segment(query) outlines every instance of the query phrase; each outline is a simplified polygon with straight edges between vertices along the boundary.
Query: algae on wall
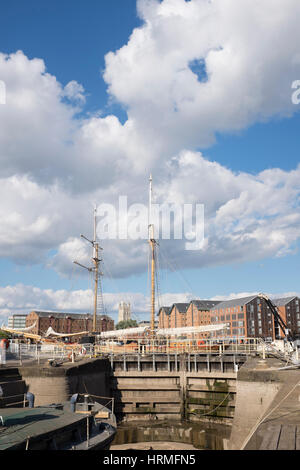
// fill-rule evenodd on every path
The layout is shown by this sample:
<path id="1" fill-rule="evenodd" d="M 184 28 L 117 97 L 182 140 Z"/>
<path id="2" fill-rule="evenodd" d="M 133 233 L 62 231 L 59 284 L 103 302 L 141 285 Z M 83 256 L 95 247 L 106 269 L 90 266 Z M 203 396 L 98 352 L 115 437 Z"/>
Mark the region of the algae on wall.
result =
<path id="1" fill-rule="evenodd" d="M 231 417 L 232 413 L 231 407 L 234 403 L 234 393 L 229 391 L 229 386 L 226 380 L 211 379 L 206 379 L 206 385 L 209 391 L 203 391 L 199 392 L 203 396 L 197 397 L 187 397 L 185 406 L 186 408 L 186 413 L 187 419 L 191 413 L 201 420 L 201 416 L 210 419 L 216 418 L 221 419 Z M 190 407 L 190 405 L 196 405 L 200 407 L 194 408 Z"/>

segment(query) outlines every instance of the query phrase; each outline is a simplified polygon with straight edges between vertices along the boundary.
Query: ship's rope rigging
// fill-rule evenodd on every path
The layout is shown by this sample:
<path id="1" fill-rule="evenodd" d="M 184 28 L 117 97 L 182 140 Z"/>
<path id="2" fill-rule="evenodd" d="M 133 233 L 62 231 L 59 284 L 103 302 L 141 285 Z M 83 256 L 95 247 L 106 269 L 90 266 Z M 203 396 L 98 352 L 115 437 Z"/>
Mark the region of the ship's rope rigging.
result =
<path id="1" fill-rule="evenodd" d="M 103 260 L 102 264 L 104 275 L 104 276 L 108 278 L 113 286 L 113 289 L 117 295 L 120 295 L 120 289 L 119 289 L 116 281 L 106 263 Z M 128 303 L 132 304 L 132 298 L 126 293 L 122 293 L 122 300 L 126 301 Z M 131 309 L 131 315 L 133 319 L 137 321 L 137 324 L 140 320 L 140 318 Z M 119 301 L 121 301 L 121 297 L 120 296 Z"/>
<path id="2" fill-rule="evenodd" d="M 162 248 L 162 243 L 160 243 L 159 250 L 159 254 L 164 266 L 164 270 L 166 274 L 169 270 L 173 273 L 177 275 L 185 286 L 187 290 L 187 291 L 194 299 L 198 298 L 198 297 L 197 293 L 196 295 L 193 288 L 183 274 L 179 268 L 175 260 L 171 261 L 170 257 L 165 249 L 166 248 Z M 174 284 L 174 281 L 171 283 Z"/>

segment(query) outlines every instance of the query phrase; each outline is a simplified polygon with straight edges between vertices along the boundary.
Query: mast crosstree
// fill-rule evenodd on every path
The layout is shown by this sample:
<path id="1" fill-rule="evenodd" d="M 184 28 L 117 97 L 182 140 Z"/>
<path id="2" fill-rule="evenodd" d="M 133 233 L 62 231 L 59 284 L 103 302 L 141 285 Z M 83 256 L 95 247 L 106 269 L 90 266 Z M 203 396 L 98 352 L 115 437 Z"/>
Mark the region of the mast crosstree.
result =
<path id="1" fill-rule="evenodd" d="M 97 210 L 95 207 L 94 212 L 94 227 L 93 240 L 90 240 L 85 236 L 81 234 L 82 239 L 83 238 L 91 244 L 93 248 L 93 254 L 92 259 L 94 266 L 92 267 L 87 267 L 76 261 L 74 263 L 86 269 L 90 272 L 94 274 L 94 300 L 93 323 L 93 332 L 97 332 L 97 315 L 101 315 L 105 313 L 104 306 L 102 286 L 102 278 L 103 274 L 100 270 L 100 265 L 102 260 L 99 256 L 99 251 L 104 249 L 99 245 L 97 240 L 96 229 L 97 214 Z"/>

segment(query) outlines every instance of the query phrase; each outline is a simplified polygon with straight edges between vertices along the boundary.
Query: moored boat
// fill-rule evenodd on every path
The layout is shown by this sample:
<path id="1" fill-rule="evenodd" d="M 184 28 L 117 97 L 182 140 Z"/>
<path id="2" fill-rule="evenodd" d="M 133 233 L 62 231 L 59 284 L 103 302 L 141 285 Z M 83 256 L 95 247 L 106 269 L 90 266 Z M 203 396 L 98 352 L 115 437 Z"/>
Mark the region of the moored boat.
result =
<path id="1" fill-rule="evenodd" d="M 27 408 L 6 408 L 0 409 L 0 450 L 89 450 L 108 449 L 116 433 L 116 419 L 112 410 L 91 399 L 89 395 L 80 396 L 76 394 L 67 403 Z"/>

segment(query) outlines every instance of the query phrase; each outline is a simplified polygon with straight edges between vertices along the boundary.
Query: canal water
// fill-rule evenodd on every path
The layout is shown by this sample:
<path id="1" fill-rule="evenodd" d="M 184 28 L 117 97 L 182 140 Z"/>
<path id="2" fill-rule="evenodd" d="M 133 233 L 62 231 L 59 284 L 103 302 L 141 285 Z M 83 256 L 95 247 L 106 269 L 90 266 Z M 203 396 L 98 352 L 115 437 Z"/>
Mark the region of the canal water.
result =
<path id="1" fill-rule="evenodd" d="M 224 450 L 226 443 L 230 437 L 231 427 L 227 426 L 202 423 L 180 422 L 143 422 L 140 421 L 136 422 L 129 422 L 118 424 L 118 430 L 114 440 L 111 446 L 111 450 L 124 449 L 161 449 L 170 450 L 174 449 L 219 450 Z"/>

